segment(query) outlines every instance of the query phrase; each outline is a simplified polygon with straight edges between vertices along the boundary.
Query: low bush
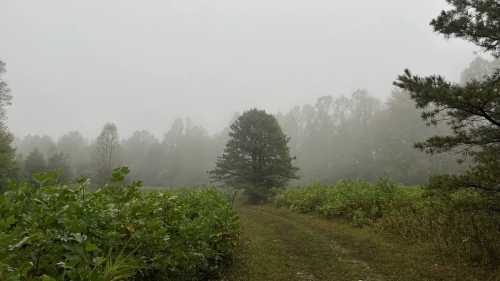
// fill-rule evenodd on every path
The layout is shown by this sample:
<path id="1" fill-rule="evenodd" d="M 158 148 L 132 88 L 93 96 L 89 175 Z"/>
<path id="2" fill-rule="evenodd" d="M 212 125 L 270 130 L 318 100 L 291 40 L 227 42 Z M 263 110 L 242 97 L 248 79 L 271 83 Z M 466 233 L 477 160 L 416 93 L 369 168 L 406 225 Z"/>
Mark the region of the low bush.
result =
<path id="1" fill-rule="evenodd" d="M 290 188 L 278 195 L 276 199 L 276 205 L 304 213 L 313 213 L 330 218 L 342 218 L 357 226 L 370 225 L 379 230 L 395 234 L 407 240 L 427 243 L 431 243 L 435 249 L 449 257 L 453 256 L 461 261 L 492 265 L 498 264 L 500 256 L 500 223 L 499 200 L 470 190 L 456 190 L 452 192 L 437 192 L 419 187 L 410 187 L 398 186 L 386 180 L 381 180 L 375 184 L 353 181 L 342 181 L 333 186 L 312 185 L 308 187 Z"/>
<path id="2" fill-rule="evenodd" d="M 225 196 L 212 189 L 194 191 L 172 192 L 139 192 L 140 183 L 122 184 L 127 169 L 119 169 L 114 172 L 114 182 L 92 192 L 88 192 L 86 181 L 73 186 L 51 184 L 50 176 L 38 177 L 38 188 L 26 183 L 15 185 L 0 197 L 0 280 L 86 280 L 90 281 L 133 280 L 206 280 L 217 275 L 232 253 L 238 240 L 238 219 Z"/>

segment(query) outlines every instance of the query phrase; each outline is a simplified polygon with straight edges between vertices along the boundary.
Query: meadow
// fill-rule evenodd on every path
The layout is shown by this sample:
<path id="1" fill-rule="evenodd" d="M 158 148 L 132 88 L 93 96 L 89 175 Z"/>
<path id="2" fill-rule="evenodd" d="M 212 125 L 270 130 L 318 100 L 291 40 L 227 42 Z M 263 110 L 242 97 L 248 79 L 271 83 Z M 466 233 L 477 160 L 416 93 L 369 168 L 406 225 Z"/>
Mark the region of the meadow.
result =
<path id="1" fill-rule="evenodd" d="M 397 185 L 383 178 L 374 184 L 360 181 L 340 181 L 336 185 L 330 186 L 317 184 L 309 186 L 288 189 L 278 195 L 275 202 L 278 207 L 288 208 L 296 212 L 316 214 L 329 219 L 343 220 L 360 227 L 371 227 L 375 231 L 392 234 L 399 239 L 412 243 L 430 244 L 434 251 L 450 261 L 472 265 L 490 266 L 496 269 L 500 255 L 500 228 L 500 217 L 496 211 L 498 207 L 498 198 L 487 196 L 471 190 L 459 190 L 445 193 L 422 187 Z"/>
<path id="2" fill-rule="evenodd" d="M 126 182 L 127 168 L 115 169 L 110 184 L 94 189 L 85 179 L 73 184 L 57 184 L 57 175 L 53 173 L 38 174 L 32 182 L 17 182 L 0 196 L 0 280 L 16 281 L 27 280 L 56 281 L 70 280 L 87 281 L 152 280 L 327 280 L 330 276 L 342 280 L 401 280 L 463 280 L 481 280 L 498 278 L 498 258 L 500 254 L 499 229 L 500 217 L 493 215 L 497 201 L 469 189 L 445 193 L 427 187 L 398 185 L 386 179 L 373 183 L 361 181 L 342 181 L 330 186 L 318 184 L 284 189 L 274 197 L 274 204 L 249 205 L 240 200 L 233 202 L 233 192 L 213 188 L 181 189 L 143 188 L 140 182 Z"/>

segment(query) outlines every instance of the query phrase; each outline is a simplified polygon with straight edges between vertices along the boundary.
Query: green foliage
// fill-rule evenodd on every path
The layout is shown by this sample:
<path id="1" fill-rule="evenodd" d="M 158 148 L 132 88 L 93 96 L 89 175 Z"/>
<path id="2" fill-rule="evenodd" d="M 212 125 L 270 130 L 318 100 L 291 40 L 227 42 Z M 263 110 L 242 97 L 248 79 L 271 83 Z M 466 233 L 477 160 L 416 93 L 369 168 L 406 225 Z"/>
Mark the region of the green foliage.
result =
<path id="1" fill-rule="evenodd" d="M 112 182 L 94 192 L 88 192 L 87 181 L 83 180 L 73 186 L 54 184 L 54 175 L 38 176 L 37 180 L 41 188 L 35 188 L 26 183 L 14 186 L 0 197 L 0 280 L 86 280 L 90 281 L 133 280 L 204 280 L 218 273 L 231 255 L 238 238 L 238 223 L 236 215 L 223 195 L 212 189 L 177 192 L 139 192 L 140 183 L 124 185 L 123 180 L 128 172 L 127 167 L 114 170 Z"/>
<path id="2" fill-rule="evenodd" d="M 448 256 L 453 256 L 462 261 L 493 265 L 500 259 L 500 242 L 498 238 L 500 234 L 500 216 L 497 211 L 500 198 L 494 199 L 470 190 L 456 190 L 448 193 L 436 192 L 432 189 L 425 189 L 418 187 L 397 186 L 386 180 L 382 180 L 374 184 L 363 182 L 340 182 L 334 186 L 313 185 L 308 187 L 296 188 L 290 188 L 279 195 L 276 200 L 276 205 L 305 213 L 313 213 L 330 218 L 334 217 L 345 219 L 358 226 L 371 225 L 383 231 L 395 234 L 406 240 L 432 244 L 436 250 Z"/>
<path id="3" fill-rule="evenodd" d="M 6 117 L 6 107 L 10 105 L 12 97 L 10 94 L 10 90 L 7 84 L 3 79 L 2 75 L 5 71 L 5 64 L 0 60 L 0 192 L 6 187 L 8 178 L 14 176 L 16 172 L 15 155 L 15 151 L 12 147 L 13 137 L 7 130 L 5 123 Z"/>
<path id="4" fill-rule="evenodd" d="M 13 136 L 5 130 L 0 129 L 0 193 L 7 185 L 7 179 L 13 177 L 18 173 L 17 169 L 17 165 L 15 161 L 15 151 L 12 147 Z"/>
<path id="5" fill-rule="evenodd" d="M 500 257 L 500 242 L 498 238 L 500 234 L 500 216 L 496 210 L 499 203 L 499 198 L 493 199 L 480 193 L 469 190 L 457 190 L 444 194 L 440 191 L 436 193 L 424 193 L 420 196 L 413 198 L 402 198 L 394 203 L 378 223 L 378 227 L 407 239 L 432 244 L 436 250 L 447 256 L 454 257 L 462 261 L 494 266 L 498 264 Z"/>
<path id="6" fill-rule="evenodd" d="M 406 70 L 394 84 L 408 92 L 419 108 L 423 109 L 422 119 L 431 124 L 445 123 L 451 127 L 451 133 L 443 136 L 434 136 L 421 143 L 417 143 L 417 147 L 429 153 L 437 153 L 453 151 L 460 151 L 465 158 L 471 158 L 477 164 L 464 175 L 459 177 L 453 177 L 453 181 L 459 187 L 473 187 L 489 192 L 500 192 L 500 158 L 500 141 L 499 137 L 500 131 L 500 73 L 495 73 L 481 78 L 465 81 L 464 85 L 448 82 L 442 76 L 419 77 Z M 450 10 L 442 12 L 440 16 L 431 22 L 437 32 L 450 36 L 455 36 L 472 42 L 497 56 L 500 55 L 499 42 L 499 34 L 500 4 L 494 0 L 447 0 L 453 6 Z M 488 75 L 488 70 L 480 71 Z M 470 79 L 475 76 L 467 75 Z"/>
<path id="7" fill-rule="evenodd" d="M 68 157 L 69 163 L 71 168 L 69 172 L 74 176 L 86 176 L 88 177 L 92 175 L 90 168 L 90 149 L 87 142 L 80 132 L 72 131 L 60 137 L 56 143 L 57 149 L 60 153 L 62 153 Z"/>
<path id="8" fill-rule="evenodd" d="M 69 180 L 73 177 L 72 172 L 70 164 L 69 156 L 61 152 L 53 155 L 48 159 L 47 164 L 47 170 L 56 171 L 60 172 L 59 173 L 59 181 L 64 182 L 70 181 Z"/>
<path id="9" fill-rule="evenodd" d="M 435 31 L 439 32 L 451 38 L 451 36 L 465 39 L 472 42 L 488 51 L 492 52 L 496 55 L 500 55 L 500 36 L 498 31 L 500 30 L 500 3 L 496 0 L 446 0 L 453 7 L 446 11 L 442 11 L 440 15 L 435 19 L 431 23 Z"/>
<path id="10" fill-rule="evenodd" d="M 383 179 L 374 185 L 360 181 L 340 181 L 334 186 L 326 186 L 317 184 L 304 188 L 291 188 L 286 190 L 277 197 L 276 202 L 279 206 L 285 206 L 298 211 L 306 213 L 312 212 L 317 213 L 330 218 L 335 217 L 345 218 L 357 225 L 364 225 L 372 223 L 382 217 L 383 213 L 393 199 L 400 191 L 394 184 L 387 180 Z"/>
<path id="11" fill-rule="evenodd" d="M 244 189 L 245 193 L 252 202 L 258 202 L 267 200 L 273 193 L 272 188 L 279 188 L 285 186 L 289 180 L 297 178 L 296 173 L 298 169 L 291 164 L 293 159 L 290 155 L 288 145 L 289 139 L 282 131 L 277 121 L 272 115 L 268 114 L 264 111 L 254 109 L 246 112 L 241 116 L 231 125 L 230 138 L 221 157 L 217 158 L 216 168 L 210 172 L 213 179 L 227 184 L 226 185 Z"/>
<path id="12" fill-rule="evenodd" d="M 24 170 L 25 176 L 29 179 L 31 179 L 34 174 L 43 172 L 47 171 L 47 163 L 44 156 L 38 149 L 34 149 L 26 158 L 24 162 L 24 167 L 23 172 Z"/>

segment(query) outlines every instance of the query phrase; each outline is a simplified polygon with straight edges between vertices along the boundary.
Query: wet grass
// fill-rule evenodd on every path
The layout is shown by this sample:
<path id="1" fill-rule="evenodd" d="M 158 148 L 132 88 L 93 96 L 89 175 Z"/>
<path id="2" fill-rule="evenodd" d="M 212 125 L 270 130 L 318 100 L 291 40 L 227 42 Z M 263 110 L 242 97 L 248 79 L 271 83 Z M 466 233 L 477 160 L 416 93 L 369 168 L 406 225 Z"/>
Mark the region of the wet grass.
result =
<path id="1" fill-rule="evenodd" d="M 226 274 L 223 280 L 234 281 L 329 280 L 399 280 L 403 281 L 424 280 L 499 280 L 484 271 L 462 265 L 445 263 L 444 257 L 433 256 L 425 245 L 410 245 L 394 237 L 382 235 L 369 228 L 356 228 L 344 223 L 294 213 L 288 210 L 275 208 L 270 206 L 240 206 L 239 210 L 242 230 L 241 245 L 233 265 Z"/>

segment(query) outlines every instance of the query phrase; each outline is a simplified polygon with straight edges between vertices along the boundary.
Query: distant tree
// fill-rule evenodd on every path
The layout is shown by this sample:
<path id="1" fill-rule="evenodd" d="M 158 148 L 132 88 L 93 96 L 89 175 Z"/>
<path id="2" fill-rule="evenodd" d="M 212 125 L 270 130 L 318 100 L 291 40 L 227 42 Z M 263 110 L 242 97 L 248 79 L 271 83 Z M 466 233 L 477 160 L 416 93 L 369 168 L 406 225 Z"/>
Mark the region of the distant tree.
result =
<path id="1" fill-rule="evenodd" d="M 10 90 L 8 87 L 7 83 L 3 80 L 2 75 L 5 71 L 5 64 L 0 60 L 0 190 L 2 190 L 6 185 L 8 178 L 12 177 L 16 174 L 15 151 L 12 147 L 13 137 L 8 131 L 5 123 L 6 119 L 6 107 L 11 104 L 11 99 Z"/>
<path id="2" fill-rule="evenodd" d="M 415 142 L 424 140 L 433 135 L 438 134 L 442 135 L 449 133 L 450 130 L 446 124 L 441 124 L 437 126 L 429 127 L 420 118 L 421 111 L 415 107 L 415 102 L 407 95 L 396 89 L 387 101 L 385 110 L 379 112 L 374 121 L 374 127 L 371 131 L 374 135 L 374 152 L 375 164 L 372 169 L 378 177 L 384 176 L 388 176 L 392 179 L 405 184 L 427 184 L 430 176 L 441 173 L 457 173 L 464 169 L 457 162 L 454 154 L 429 155 L 413 148 Z"/>
<path id="3" fill-rule="evenodd" d="M 88 143 L 81 133 L 77 131 L 72 131 L 60 137 L 57 143 L 57 151 L 64 153 L 68 157 L 69 163 L 68 163 L 71 167 L 71 173 L 75 176 L 91 176 L 90 166 L 91 159 Z"/>
<path id="4" fill-rule="evenodd" d="M 113 169 L 119 166 L 119 160 L 120 146 L 119 142 L 118 131 L 116 125 L 112 123 L 107 123 L 103 128 L 100 134 L 96 140 L 94 146 L 94 153 L 93 157 L 95 170 L 95 179 L 96 183 L 101 184 L 105 183 L 112 173 Z"/>
<path id="5" fill-rule="evenodd" d="M 179 144 L 183 134 L 185 130 L 185 127 L 183 119 L 179 118 L 177 118 L 173 123 L 171 127 L 164 137 L 163 143 L 171 149 L 172 148 Z"/>
<path id="6" fill-rule="evenodd" d="M 57 152 L 57 147 L 54 141 L 50 136 L 44 135 L 43 136 L 39 135 L 26 135 L 23 139 L 19 141 L 17 148 L 17 152 L 27 155 L 34 150 L 37 149 L 43 154 L 46 159 Z"/>
<path id="7" fill-rule="evenodd" d="M 376 98 L 372 96 L 365 90 L 357 90 L 352 94 L 350 108 L 350 117 L 346 125 L 347 125 L 348 129 L 344 131 L 348 131 L 352 138 L 348 140 L 344 139 L 341 143 L 344 143 L 350 147 L 352 158 L 349 160 L 352 166 L 351 170 L 362 178 L 370 180 L 376 180 L 378 175 L 375 174 L 375 169 L 377 165 L 375 157 L 376 144 L 375 144 L 373 139 L 374 131 L 374 117 L 381 109 L 381 102 Z"/>
<path id="8" fill-rule="evenodd" d="M 178 178 L 182 171 L 184 164 L 182 160 L 182 156 L 179 149 L 183 141 L 184 136 L 185 132 L 185 127 L 184 122 L 181 118 L 177 118 L 173 123 L 171 127 L 164 137 L 162 143 L 163 149 L 165 154 L 163 163 L 164 162 L 162 166 L 163 170 L 161 173 L 162 181 L 165 184 L 169 186 L 175 186 L 179 184 Z"/>
<path id="9" fill-rule="evenodd" d="M 144 181 L 146 184 L 150 184 L 151 180 L 151 172 L 160 167 L 152 165 L 152 159 L 148 155 L 152 146 L 158 144 L 159 142 L 156 137 L 146 130 L 134 132 L 131 137 L 122 142 L 121 147 L 123 164 L 127 165 L 131 169 L 130 177 Z"/>
<path id="10" fill-rule="evenodd" d="M 17 180 L 21 180 L 24 179 L 26 174 L 24 170 L 25 162 L 25 155 L 23 154 L 17 154 L 16 152 L 15 159 L 15 172 L 13 178 Z"/>
<path id="11" fill-rule="evenodd" d="M 461 74 L 461 84 L 464 85 L 468 82 L 475 81 L 473 80 L 479 81 L 483 81 L 493 74 L 500 64 L 498 60 L 493 61 L 489 61 L 485 59 L 477 56 Z"/>
<path id="12" fill-rule="evenodd" d="M 67 154 L 73 153 L 76 151 L 80 151 L 84 149 L 84 148 L 87 144 L 87 142 L 80 132 L 76 131 L 72 131 L 65 134 L 58 139 L 57 145 L 57 149 Z"/>
<path id="13" fill-rule="evenodd" d="M 464 157 L 470 157 L 477 164 L 463 176 L 446 177 L 446 181 L 454 183 L 447 186 L 464 187 L 473 187 L 483 191 L 500 192 L 500 74 L 496 73 L 481 80 L 467 81 L 464 85 L 456 84 L 447 81 L 441 76 L 420 77 L 411 74 L 407 69 L 404 74 L 398 77 L 395 85 L 407 91 L 416 103 L 417 107 L 423 109 L 422 118 L 430 124 L 445 122 L 451 127 L 452 131 L 449 135 L 432 137 L 423 142 L 417 144 L 417 147 L 430 153 L 437 153 L 451 151 L 460 151 Z M 437 31 L 446 35 L 467 39 L 495 55 L 500 55 L 500 3 L 495 0 L 476 1 L 462 0 L 447 0 L 453 7 L 447 11 L 443 11 L 440 16 L 431 23 Z"/>
<path id="14" fill-rule="evenodd" d="M 2 76 L 5 72 L 5 63 L 1 61 L 0 62 L 0 120 L 2 129 L 5 129 L 6 109 L 6 107 L 10 105 L 11 103 L 12 97 L 10 94 L 10 90 L 7 84 L 3 79 Z"/>
<path id="15" fill-rule="evenodd" d="M 147 153 L 149 147 L 158 142 L 155 136 L 146 130 L 136 131 L 131 136 L 122 143 L 122 148 L 124 151 L 124 157 L 129 160 L 141 160 Z"/>
<path id="16" fill-rule="evenodd" d="M 147 159 L 147 162 L 143 163 L 143 167 L 140 179 L 143 180 L 145 185 L 156 186 L 169 186 L 169 184 L 164 181 L 165 169 L 167 159 L 165 149 L 160 143 L 156 143 L 151 145 L 148 149 L 145 159 Z"/>
<path id="17" fill-rule="evenodd" d="M 49 158 L 47 162 L 47 170 L 51 171 L 55 171 L 59 173 L 59 181 L 62 182 L 67 182 L 72 179 L 73 176 L 70 164 L 69 156 L 61 152 L 57 153 L 56 153 Z"/>
<path id="18" fill-rule="evenodd" d="M 213 168 L 213 162 L 217 155 L 214 148 L 214 143 L 205 129 L 199 126 L 193 126 L 188 123 L 185 129 L 183 137 L 176 149 L 176 151 L 182 164 L 176 179 L 177 185 L 185 186 L 189 184 L 197 186 L 209 183 L 210 180 L 206 171 Z"/>
<path id="19" fill-rule="evenodd" d="M 172 186 L 197 186 L 204 185 L 209 183 L 209 178 L 206 171 L 214 167 L 214 160 L 217 156 L 216 149 L 217 151 L 215 139 L 210 137 L 204 128 L 200 126 L 193 125 L 189 119 L 176 119 L 169 130 L 165 135 L 162 144 L 163 150 L 165 154 L 162 166 L 161 177 L 165 185 Z"/>
<path id="20" fill-rule="evenodd" d="M 212 179 L 237 188 L 242 188 L 251 201 L 258 202 L 268 199 L 272 193 L 272 188 L 277 188 L 285 186 L 289 180 L 297 178 L 297 168 L 293 166 L 288 146 L 289 139 L 282 131 L 275 117 L 261 110 L 253 109 L 246 112 L 242 115 L 231 125 L 229 134 L 230 138 L 226 146 L 222 155 L 217 160 L 215 169 L 210 172 Z"/>
<path id="21" fill-rule="evenodd" d="M 26 177 L 28 178 L 32 178 L 33 174 L 34 174 L 47 171 L 47 163 L 43 154 L 37 149 L 36 149 L 29 153 L 25 160 L 24 165 L 24 172 Z"/>
<path id="22" fill-rule="evenodd" d="M 0 191 L 6 187 L 7 183 L 7 179 L 10 178 L 15 177 L 18 171 L 18 168 L 16 164 L 15 157 L 15 149 L 12 148 L 11 144 L 13 140 L 13 136 L 5 130 L 0 129 Z"/>

